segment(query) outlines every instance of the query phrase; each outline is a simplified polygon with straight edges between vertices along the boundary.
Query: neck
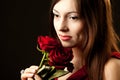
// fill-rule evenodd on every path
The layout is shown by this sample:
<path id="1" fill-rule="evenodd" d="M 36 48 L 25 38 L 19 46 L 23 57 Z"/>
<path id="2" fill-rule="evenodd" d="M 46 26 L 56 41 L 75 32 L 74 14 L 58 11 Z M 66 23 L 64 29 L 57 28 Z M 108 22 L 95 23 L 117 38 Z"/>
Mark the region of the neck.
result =
<path id="1" fill-rule="evenodd" d="M 64 76 L 63 76 L 57 79 L 60 80 L 65 80 L 71 75 L 80 69 L 83 65 L 81 64 L 82 52 L 80 49 L 81 48 L 72 48 L 74 58 L 73 56 L 73 58 L 71 62 L 72 62 L 74 66 L 74 71 L 73 69 L 72 73 L 69 73 Z"/>
<path id="2" fill-rule="evenodd" d="M 74 71 L 76 71 L 80 69 L 83 65 L 84 64 L 82 58 L 82 50 L 81 52 L 80 48 L 72 48 L 73 53 L 73 57 L 74 56 L 72 61 L 71 62 L 73 63 L 74 67 Z"/>
<path id="3" fill-rule="evenodd" d="M 74 58 L 77 59 L 81 59 L 82 57 L 82 50 L 81 52 L 80 48 L 72 48 Z"/>

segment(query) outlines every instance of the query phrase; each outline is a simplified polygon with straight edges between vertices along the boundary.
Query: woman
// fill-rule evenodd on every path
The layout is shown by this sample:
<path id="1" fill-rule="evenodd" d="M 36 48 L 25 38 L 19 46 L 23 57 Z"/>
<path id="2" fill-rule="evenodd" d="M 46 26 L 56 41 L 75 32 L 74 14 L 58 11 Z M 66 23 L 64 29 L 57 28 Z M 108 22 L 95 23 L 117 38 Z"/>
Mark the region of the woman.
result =
<path id="1" fill-rule="evenodd" d="M 74 64 L 74 69 L 72 73 L 69 73 L 65 75 L 58 78 L 58 80 L 106 80 L 120 80 L 120 68 L 119 70 L 120 64 L 120 54 L 118 53 L 119 49 L 118 50 L 117 43 L 118 39 L 116 34 L 113 29 L 112 24 L 112 16 L 111 9 L 110 0 L 53 0 L 50 11 L 50 16 L 51 22 L 50 22 L 52 29 L 51 27 L 52 36 L 59 39 L 63 47 L 71 47 L 72 49 L 74 58 L 72 60 L 73 66 Z M 21 76 L 21 80 L 33 80 L 33 75 L 35 79 L 36 80 L 41 80 L 41 79 L 36 73 L 36 72 L 38 68 L 37 66 L 30 66 L 32 67 L 26 69 L 24 73 Z"/>

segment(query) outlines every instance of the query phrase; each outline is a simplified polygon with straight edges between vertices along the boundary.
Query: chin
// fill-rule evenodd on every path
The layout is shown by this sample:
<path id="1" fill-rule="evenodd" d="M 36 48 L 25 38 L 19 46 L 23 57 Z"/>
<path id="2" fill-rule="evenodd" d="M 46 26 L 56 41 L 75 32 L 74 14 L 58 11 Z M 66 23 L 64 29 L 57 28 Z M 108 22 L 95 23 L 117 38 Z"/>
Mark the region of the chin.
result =
<path id="1" fill-rule="evenodd" d="M 71 48 L 75 46 L 74 45 L 70 43 L 62 43 L 62 46 L 65 47 Z"/>

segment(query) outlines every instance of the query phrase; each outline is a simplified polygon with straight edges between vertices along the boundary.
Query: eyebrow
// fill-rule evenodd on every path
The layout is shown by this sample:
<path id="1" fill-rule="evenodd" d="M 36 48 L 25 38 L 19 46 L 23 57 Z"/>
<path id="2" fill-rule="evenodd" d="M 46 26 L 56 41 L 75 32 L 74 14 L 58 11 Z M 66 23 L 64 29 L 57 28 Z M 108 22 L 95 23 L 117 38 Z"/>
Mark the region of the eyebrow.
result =
<path id="1" fill-rule="evenodd" d="M 74 13 L 79 13 L 75 11 L 70 11 L 66 13 L 69 13 L 67 14 Z M 58 13 L 60 12 L 55 9 L 52 10 Z"/>
<path id="2" fill-rule="evenodd" d="M 57 10 L 53 9 L 53 11 L 57 12 L 58 14 L 59 12 Z"/>

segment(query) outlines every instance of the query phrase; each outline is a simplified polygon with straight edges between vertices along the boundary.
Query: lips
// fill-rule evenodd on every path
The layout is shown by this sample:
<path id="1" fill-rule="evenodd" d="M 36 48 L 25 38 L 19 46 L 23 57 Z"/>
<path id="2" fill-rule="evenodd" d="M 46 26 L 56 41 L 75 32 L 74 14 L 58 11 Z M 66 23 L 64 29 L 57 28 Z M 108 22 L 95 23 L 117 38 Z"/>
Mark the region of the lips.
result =
<path id="1" fill-rule="evenodd" d="M 59 35 L 60 39 L 64 41 L 67 41 L 71 39 L 72 37 L 68 35 Z"/>

